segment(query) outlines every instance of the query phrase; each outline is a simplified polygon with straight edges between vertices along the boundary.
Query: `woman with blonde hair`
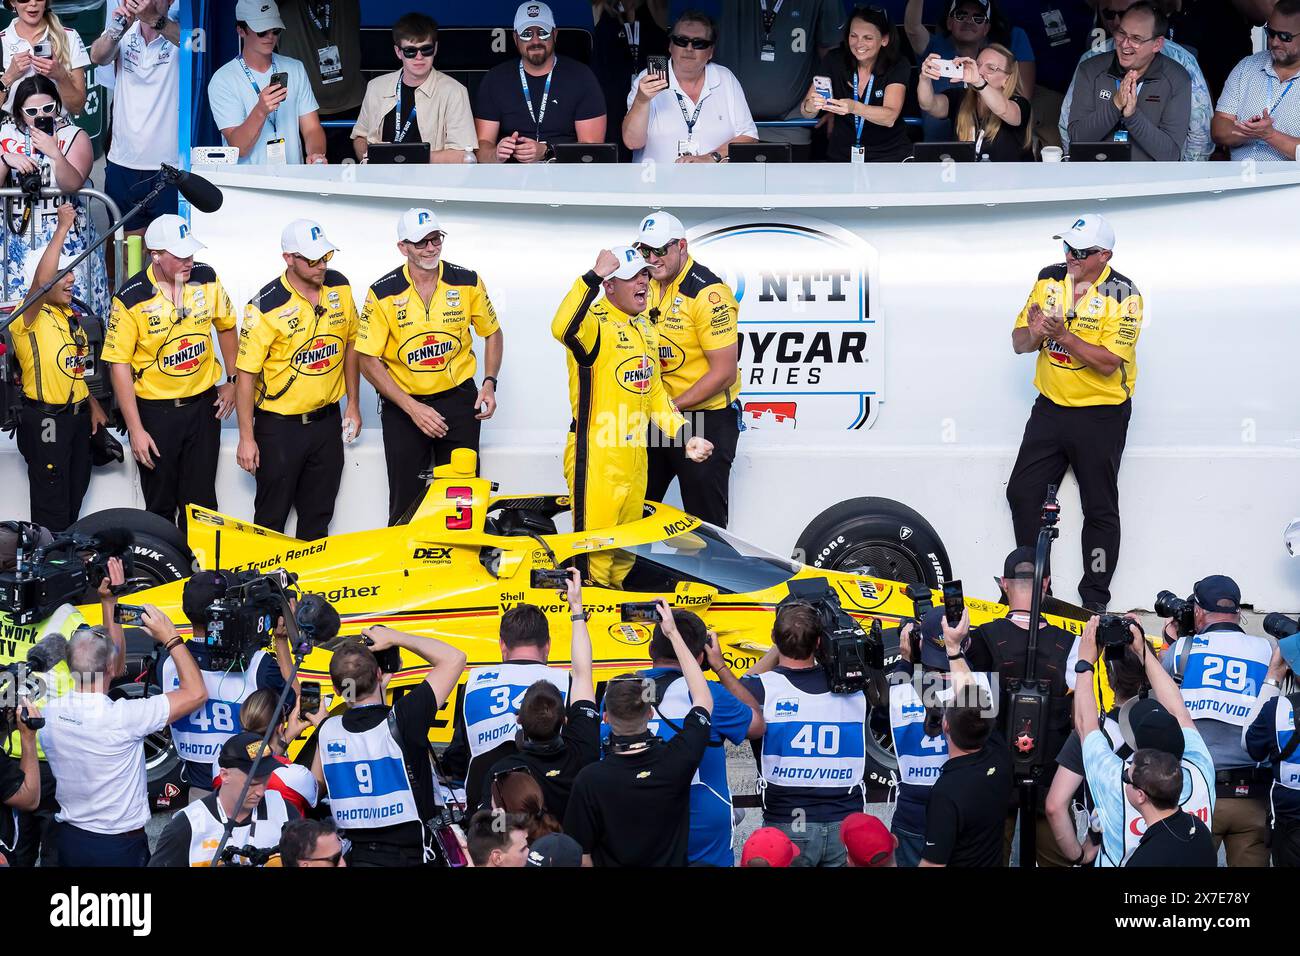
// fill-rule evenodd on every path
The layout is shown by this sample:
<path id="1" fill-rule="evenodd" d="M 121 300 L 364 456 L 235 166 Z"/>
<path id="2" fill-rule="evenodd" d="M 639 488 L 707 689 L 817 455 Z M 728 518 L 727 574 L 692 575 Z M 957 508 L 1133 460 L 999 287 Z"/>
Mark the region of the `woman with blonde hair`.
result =
<path id="1" fill-rule="evenodd" d="M 4 0 L 4 6 L 15 14 L 14 20 L 0 34 L 0 65 L 4 66 L 0 79 L 0 94 L 3 98 L 6 110 L 12 110 L 13 91 L 20 80 L 33 75 L 45 76 L 58 88 L 60 102 L 69 115 L 79 115 L 86 103 L 86 68 L 90 63 L 88 51 L 77 32 L 64 26 L 51 8 L 51 0 Z"/>
<path id="2" fill-rule="evenodd" d="M 953 87 L 936 94 L 932 83 L 939 78 L 939 54 L 932 54 L 923 62 L 918 83 L 918 103 L 925 112 L 937 119 L 954 118 L 956 140 L 975 143 L 977 158 L 997 162 L 1032 160 L 1032 129 L 1030 104 L 1023 92 L 1019 65 L 1009 49 L 999 44 L 993 44 L 982 49 L 976 58 L 961 57 L 953 61 L 963 69 L 964 88 Z"/>

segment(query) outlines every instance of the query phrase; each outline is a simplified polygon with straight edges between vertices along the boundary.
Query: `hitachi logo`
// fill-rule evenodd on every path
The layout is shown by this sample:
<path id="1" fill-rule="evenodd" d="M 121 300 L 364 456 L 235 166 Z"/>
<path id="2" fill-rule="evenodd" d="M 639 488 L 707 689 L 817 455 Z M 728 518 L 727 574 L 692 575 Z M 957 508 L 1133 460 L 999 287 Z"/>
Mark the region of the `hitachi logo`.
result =
<path id="1" fill-rule="evenodd" d="M 444 356 L 452 350 L 454 343 L 451 339 L 421 346 L 409 352 L 407 356 L 407 364 L 413 364 Z"/>

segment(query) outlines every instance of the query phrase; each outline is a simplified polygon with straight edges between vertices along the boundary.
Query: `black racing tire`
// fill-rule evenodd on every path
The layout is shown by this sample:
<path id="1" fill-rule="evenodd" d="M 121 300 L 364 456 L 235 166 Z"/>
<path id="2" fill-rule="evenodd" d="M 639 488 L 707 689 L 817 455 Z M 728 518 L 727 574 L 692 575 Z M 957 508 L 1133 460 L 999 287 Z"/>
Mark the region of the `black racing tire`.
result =
<path id="1" fill-rule="evenodd" d="M 921 514 L 901 503 L 888 498 L 862 497 L 841 502 L 823 511 L 803 531 L 796 544 L 794 558 L 814 568 L 859 573 L 870 567 L 874 576 L 906 584 L 925 583 L 935 590 L 952 577 L 950 561 L 941 539 L 931 524 Z"/>
<path id="2" fill-rule="evenodd" d="M 932 525 L 914 509 L 888 498 L 864 497 L 841 502 L 820 513 L 805 529 L 796 543 L 794 558 L 814 568 L 861 573 L 870 567 L 873 576 L 907 584 L 924 583 L 936 590 L 953 575 L 945 546 Z M 869 800 L 884 801 L 897 785 L 897 769 L 886 707 L 873 707 L 869 713 L 866 746 L 866 780 Z M 886 659 L 897 655 L 897 633 L 887 632 Z"/>
<path id="3" fill-rule="evenodd" d="M 94 513 L 79 520 L 68 530 L 90 535 L 109 528 L 127 528 L 134 534 L 133 555 L 135 570 L 130 583 L 136 585 L 131 590 L 140 590 L 188 577 L 193 573 L 193 557 L 177 525 L 153 513 L 133 508 L 115 508 Z"/>

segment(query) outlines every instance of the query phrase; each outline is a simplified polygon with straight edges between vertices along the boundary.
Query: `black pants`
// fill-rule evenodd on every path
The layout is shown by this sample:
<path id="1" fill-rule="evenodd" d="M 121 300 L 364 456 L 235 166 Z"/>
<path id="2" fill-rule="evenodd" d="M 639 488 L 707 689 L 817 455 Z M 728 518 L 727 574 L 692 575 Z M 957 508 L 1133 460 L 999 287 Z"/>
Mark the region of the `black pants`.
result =
<path id="1" fill-rule="evenodd" d="M 17 818 L 17 843 L 9 861 L 11 866 L 37 866 L 38 856 L 42 866 L 51 867 L 58 865 L 54 836 L 57 825 L 54 818 L 59 809 L 56 797 L 56 780 L 46 760 L 40 760 L 39 765 L 41 796 L 40 804 L 36 810 L 19 812 Z"/>
<path id="2" fill-rule="evenodd" d="M 185 505 L 191 503 L 213 509 L 217 507 L 215 479 L 220 447 L 220 421 L 216 416 L 214 387 L 188 404 L 179 407 L 168 401 L 137 400 L 141 424 L 151 437 L 158 450 L 152 469 L 141 466 L 139 470 L 146 509 L 176 523 L 182 532 L 186 530 Z"/>
<path id="3" fill-rule="evenodd" d="M 348 857 L 348 866 L 353 867 L 414 867 L 423 865 L 423 848 L 401 847 L 387 844 L 363 841 L 354 841 L 352 849 Z"/>
<path id="4" fill-rule="evenodd" d="M 147 865 L 151 855 L 147 837 L 143 828 L 125 834 L 109 835 L 94 833 L 66 823 L 55 823 L 55 832 L 59 866 L 76 868 L 97 867 L 143 867 Z"/>
<path id="5" fill-rule="evenodd" d="M 432 396 L 414 396 L 420 401 L 437 411 L 447 421 L 448 431 L 443 438 L 432 438 L 422 432 L 405 412 L 387 401 L 381 401 L 381 417 L 389 490 L 389 526 L 395 525 L 410 506 L 424 490 L 426 484 L 419 479 L 419 473 L 449 462 L 453 449 L 468 448 L 478 451 L 481 423 L 475 416 L 478 412 L 474 404 L 478 389 L 473 380 L 467 380 L 458 386 Z"/>
<path id="6" fill-rule="evenodd" d="M 1300 818 L 1292 817 L 1276 817 L 1273 822 L 1273 830 L 1271 840 L 1271 854 L 1273 867 L 1300 867 Z"/>
<path id="7" fill-rule="evenodd" d="M 662 501 L 674 478 L 678 480 L 684 510 L 690 514 L 723 528 L 727 526 L 729 514 L 729 476 L 735 457 L 739 434 L 739 421 L 737 409 L 731 406 L 723 409 L 684 412 L 690 427 L 683 431 L 680 444 L 672 444 L 655 426 L 650 429 L 646 499 L 652 501 Z M 695 436 L 704 438 L 714 444 L 712 455 L 703 463 L 692 462 L 685 454 L 685 440 Z"/>
<path id="8" fill-rule="evenodd" d="M 1084 521 L 1082 533 L 1083 575 L 1077 588 L 1082 602 L 1107 606 L 1110 598 L 1110 585 L 1116 566 L 1121 537 L 1118 491 L 1118 477 L 1131 411 L 1131 400 L 1118 405 L 1071 408 L 1059 406 L 1040 395 L 1033 407 L 1007 488 L 1017 546 L 1034 545 L 1039 531 L 1043 500 L 1048 484 L 1059 484 L 1070 467 L 1079 485 Z"/>
<path id="9" fill-rule="evenodd" d="M 283 531 L 291 507 L 297 511 L 296 537 L 303 540 L 314 540 L 327 536 L 340 484 L 344 460 L 341 414 L 337 402 L 320 419 L 303 424 L 301 419 L 289 419 L 261 413 L 254 419 L 254 436 L 259 452 L 259 464 L 256 474 L 255 523 L 272 530 Z"/>
<path id="10" fill-rule="evenodd" d="M 31 521 L 56 533 L 66 530 L 78 517 L 90 480 L 91 466 L 89 402 L 83 403 L 78 412 L 66 411 L 53 414 L 25 402 L 20 411 L 16 436 L 19 450 L 27 462 Z"/>

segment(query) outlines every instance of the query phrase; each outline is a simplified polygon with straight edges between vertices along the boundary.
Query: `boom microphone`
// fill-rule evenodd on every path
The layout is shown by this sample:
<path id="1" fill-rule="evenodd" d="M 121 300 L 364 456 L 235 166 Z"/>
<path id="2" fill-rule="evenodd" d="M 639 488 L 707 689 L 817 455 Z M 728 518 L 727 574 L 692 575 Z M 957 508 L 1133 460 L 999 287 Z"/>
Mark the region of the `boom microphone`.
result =
<path id="1" fill-rule="evenodd" d="M 29 650 L 26 659 L 29 666 L 36 672 L 47 672 L 53 669 L 56 664 L 66 659 L 68 641 L 63 635 L 57 632 L 52 632 L 47 634 Z"/>
<path id="2" fill-rule="evenodd" d="M 181 195 L 195 208 L 204 213 L 213 213 L 220 209 L 224 198 L 220 189 L 205 178 L 164 163 L 161 167 L 162 175 L 174 183 Z"/>

